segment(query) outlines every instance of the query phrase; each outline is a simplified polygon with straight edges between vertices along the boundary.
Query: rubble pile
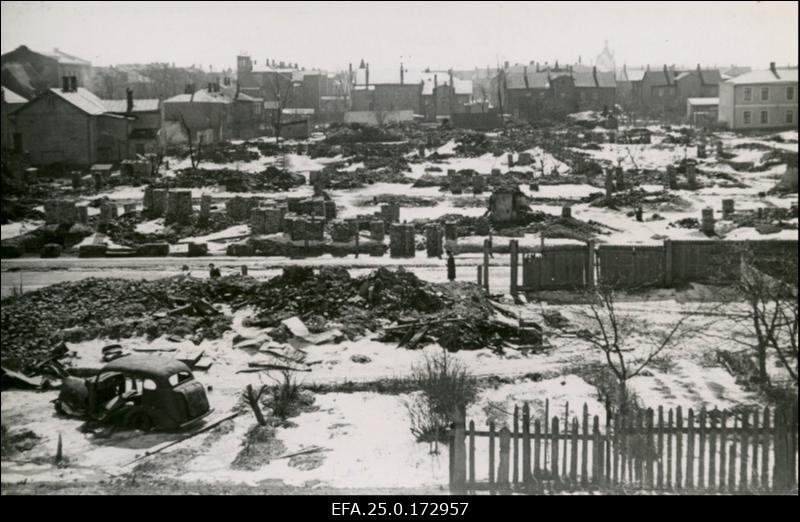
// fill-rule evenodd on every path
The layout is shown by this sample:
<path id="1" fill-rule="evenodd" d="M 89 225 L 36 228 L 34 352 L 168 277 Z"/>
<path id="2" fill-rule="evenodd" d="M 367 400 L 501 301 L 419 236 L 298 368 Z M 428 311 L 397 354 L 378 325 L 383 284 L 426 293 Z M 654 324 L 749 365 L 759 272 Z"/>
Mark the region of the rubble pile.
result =
<path id="1" fill-rule="evenodd" d="M 153 339 L 163 335 L 183 336 L 199 343 L 204 338 L 217 338 L 230 327 L 230 318 L 214 310 L 209 303 L 229 303 L 238 299 L 256 284 L 251 278 L 226 277 L 210 280 L 176 276 L 152 281 L 108 278 L 88 278 L 80 281 L 62 283 L 29 292 L 18 297 L 3 299 L 0 311 L 2 319 L 2 346 L 0 354 L 4 366 L 22 369 L 48 354 L 53 345 L 61 341 L 76 342 L 103 337 L 115 339 L 143 336 Z M 187 302 L 196 306 L 187 306 Z"/>
<path id="2" fill-rule="evenodd" d="M 21 235 L 3 240 L 0 244 L 0 257 L 5 259 L 19 257 L 25 254 L 37 254 L 41 252 L 45 245 L 54 244 L 60 245 L 64 251 L 78 244 L 86 237 L 92 234 L 93 230 L 85 225 L 77 224 L 52 224 L 43 226 Z"/>
<path id="3" fill-rule="evenodd" d="M 327 188 L 336 190 L 345 189 L 353 189 L 380 182 L 383 183 L 390 183 L 405 184 L 412 183 L 414 180 L 403 174 L 398 170 L 389 169 L 371 170 L 373 169 L 360 168 L 354 171 L 341 171 L 327 167 L 325 171 L 327 175 L 328 182 L 326 184 Z"/>
<path id="4" fill-rule="evenodd" d="M 616 192 L 609 196 L 601 193 L 589 195 L 587 199 L 592 207 L 607 208 L 617 210 L 621 208 L 633 208 L 638 206 L 659 204 L 660 206 L 667 205 L 673 208 L 689 209 L 692 205 L 677 194 L 666 191 L 652 192 L 648 192 L 640 188 L 636 188 L 622 192 Z"/>
<path id="5" fill-rule="evenodd" d="M 237 144 L 228 143 L 221 143 L 219 144 L 203 146 L 198 155 L 200 160 L 207 161 L 220 164 L 234 162 L 242 162 L 255 161 L 261 158 L 258 151 L 251 150 L 251 146 L 246 143 Z"/>
<path id="6" fill-rule="evenodd" d="M 106 223 L 102 226 L 102 232 L 109 236 L 113 242 L 120 245 L 132 247 L 148 243 L 156 243 L 165 242 L 173 245 L 186 238 L 203 236 L 224 230 L 236 224 L 234 220 L 222 212 L 215 212 L 202 219 L 197 216 L 193 216 L 191 222 L 186 224 L 172 223 L 164 226 L 163 231 L 151 233 L 143 233 L 136 230 L 136 226 L 146 220 L 140 212 L 123 215 L 113 221 Z"/>
<path id="7" fill-rule="evenodd" d="M 256 173 L 252 173 L 229 169 L 185 169 L 177 172 L 175 177 L 161 179 L 153 184 L 153 188 L 200 188 L 212 185 L 222 185 L 227 192 L 286 191 L 306 183 L 305 178 L 302 174 L 293 173 L 270 166 L 263 171 Z"/>
<path id="8" fill-rule="evenodd" d="M 375 196 L 370 200 L 364 200 L 357 203 L 361 206 L 375 206 L 385 204 L 396 204 L 403 208 L 416 207 L 432 207 L 437 205 L 439 201 L 435 199 L 418 196 L 411 196 L 400 194 L 380 194 Z"/>
<path id="9" fill-rule="evenodd" d="M 391 128 L 385 128 L 356 124 L 350 124 L 338 125 L 334 124 L 329 127 L 324 141 L 330 144 L 362 143 L 391 142 L 403 141 L 403 135 Z"/>

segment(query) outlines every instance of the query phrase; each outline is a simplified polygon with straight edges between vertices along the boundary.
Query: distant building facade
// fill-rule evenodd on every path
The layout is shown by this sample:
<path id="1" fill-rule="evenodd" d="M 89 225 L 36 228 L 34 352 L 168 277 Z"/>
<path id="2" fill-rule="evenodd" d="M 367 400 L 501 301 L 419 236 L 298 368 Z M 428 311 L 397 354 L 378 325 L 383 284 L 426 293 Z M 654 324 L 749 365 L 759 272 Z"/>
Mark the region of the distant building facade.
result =
<path id="1" fill-rule="evenodd" d="M 719 122 L 732 130 L 791 129 L 796 129 L 798 125 L 797 111 L 798 68 L 777 68 L 773 61 L 769 69 L 749 72 L 730 79 L 721 83 L 719 91 Z"/>

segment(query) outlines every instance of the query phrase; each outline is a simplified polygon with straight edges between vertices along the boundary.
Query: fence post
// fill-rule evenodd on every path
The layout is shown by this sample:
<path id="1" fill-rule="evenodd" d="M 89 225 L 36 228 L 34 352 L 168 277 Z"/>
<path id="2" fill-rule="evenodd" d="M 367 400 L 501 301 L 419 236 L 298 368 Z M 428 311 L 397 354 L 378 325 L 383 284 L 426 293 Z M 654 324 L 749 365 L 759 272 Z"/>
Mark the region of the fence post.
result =
<path id="1" fill-rule="evenodd" d="M 477 268 L 477 282 L 478 286 L 483 287 L 483 266 L 479 264 L 476 268 Z"/>
<path id="2" fill-rule="evenodd" d="M 471 420 L 469 424 L 469 490 L 473 492 L 475 491 L 475 425 L 474 420 Z"/>
<path id="3" fill-rule="evenodd" d="M 455 424 L 453 446 L 453 451 L 455 455 L 453 481 L 453 488 L 457 494 L 462 494 L 465 492 L 466 478 L 466 458 L 465 435 L 465 410 L 456 407 L 455 414 Z"/>
<path id="4" fill-rule="evenodd" d="M 666 485 L 667 489 L 672 489 L 673 467 L 673 435 L 674 437 L 673 428 L 673 410 L 671 407 L 668 412 L 667 427 L 667 449 L 666 472 Z"/>
<path id="5" fill-rule="evenodd" d="M 505 493 L 509 492 L 510 488 L 509 479 L 509 464 L 510 442 L 511 433 L 507 426 L 504 426 L 499 433 L 499 444 L 500 456 L 498 470 L 498 488 L 500 492 Z"/>
<path id="6" fill-rule="evenodd" d="M 797 478 L 795 473 L 797 472 L 797 456 L 795 452 L 797 448 L 798 424 L 798 403 L 795 401 L 792 407 L 791 414 L 787 417 L 788 425 L 788 435 L 789 439 L 787 444 L 789 452 L 789 460 L 787 468 L 789 472 L 788 481 L 788 487 L 793 491 L 797 486 Z"/>
<path id="7" fill-rule="evenodd" d="M 671 287 L 673 280 L 673 247 L 671 239 L 665 239 L 663 243 L 664 245 L 664 258 L 665 262 L 664 277 L 664 283 L 666 287 Z"/>
<path id="8" fill-rule="evenodd" d="M 716 407 L 709 416 L 710 418 L 709 437 L 709 458 L 708 481 L 708 488 L 713 491 L 716 487 L 716 475 L 717 471 L 716 466 L 716 459 L 717 447 L 716 443 L 717 433 L 717 419 L 719 412 Z"/>
<path id="9" fill-rule="evenodd" d="M 541 450 L 542 446 L 541 439 L 541 425 L 540 420 L 536 419 L 534 423 L 534 434 L 533 477 L 535 481 L 541 480 L 543 474 L 540 465 Z M 530 459 L 530 452 L 529 457 Z M 530 480 L 530 473 L 529 478 Z"/>
<path id="10" fill-rule="evenodd" d="M 575 488 L 578 481 L 577 477 L 578 469 L 578 449 L 579 423 L 577 417 L 573 417 L 572 426 L 571 448 L 570 457 L 570 488 Z"/>
<path id="11" fill-rule="evenodd" d="M 649 490 L 652 490 L 654 486 L 654 473 L 653 460 L 659 457 L 658 456 L 655 451 L 654 432 L 654 412 L 652 408 L 648 408 L 647 412 L 646 425 L 647 436 L 646 443 L 647 450 L 646 473 L 646 483 Z"/>
<path id="12" fill-rule="evenodd" d="M 773 481 L 772 488 L 773 492 L 782 492 L 785 490 L 784 469 L 785 458 L 784 431 L 784 427 L 785 421 L 782 408 L 778 406 L 775 409 L 773 416 L 773 451 L 774 455 L 773 472 Z"/>
<path id="13" fill-rule="evenodd" d="M 759 412 L 756 408 L 753 413 L 752 418 L 752 426 L 750 435 L 752 443 L 752 457 L 751 476 L 750 481 L 751 485 L 751 489 L 757 489 L 759 486 L 759 426 L 760 419 Z"/>
<path id="14" fill-rule="evenodd" d="M 484 287 L 487 293 L 490 291 L 489 278 L 489 263 L 490 251 L 489 240 L 485 238 L 483 249 L 483 279 Z"/>
<path id="15" fill-rule="evenodd" d="M 593 418 L 592 435 L 592 451 L 593 455 L 592 464 L 592 484 L 596 486 L 601 486 L 603 483 L 603 478 L 604 474 L 603 470 L 604 454 L 603 442 L 600 435 L 599 424 L 599 418 L 596 414 Z"/>
<path id="16" fill-rule="evenodd" d="M 664 484 L 663 480 L 664 462 L 664 442 L 663 438 L 664 434 L 664 428 L 663 405 L 658 405 L 657 446 L 657 452 L 656 456 L 657 462 L 657 472 L 656 486 L 658 490 L 662 490 Z"/>
<path id="17" fill-rule="evenodd" d="M 510 240 L 509 246 L 510 254 L 510 283 L 511 287 L 510 289 L 512 296 L 517 292 L 518 284 L 518 240 Z"/>

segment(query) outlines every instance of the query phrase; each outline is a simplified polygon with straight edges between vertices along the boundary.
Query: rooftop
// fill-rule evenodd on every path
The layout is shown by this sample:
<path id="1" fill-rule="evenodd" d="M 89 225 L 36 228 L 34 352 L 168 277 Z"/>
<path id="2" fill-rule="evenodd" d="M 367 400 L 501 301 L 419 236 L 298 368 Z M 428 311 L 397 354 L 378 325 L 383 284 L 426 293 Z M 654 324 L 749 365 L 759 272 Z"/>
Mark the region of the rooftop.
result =
<path id="1" fill-rule="evenodd" d="M 3 98 L 6 103 L 14 105 L 15 104 L 24 104 L 28 102 L 28 100 L 22 96 L 2 85 Z"/>
<path id="2" fill-rule="evenodd" d="M 798 68 L 777 68 L 774 72 L 769 69 L 748 72 L 727 80 L 726 83 L 737 85 L 742 84 L 780 83 L 798 82 Z"/>
<path id="3" fill-rule="evenodd" d="M 154 112 L 159 110 L 160 99 L 134 99 L 132 112 Z M 127 113 L 127 100 L 123 99 L 115 99 L 113 100 L 101 100 L 107 111 L 115 113 Z"/>
<path id="4" fill-rule="evenodd" d="M 211 93 L 206 89 L 196 91 L 192 94 L 180 94 L 172 97 L 165 100 L 164 103 L 221 103 L 226 104 L 231 103 L 231 100 L 222 93 Z"/>

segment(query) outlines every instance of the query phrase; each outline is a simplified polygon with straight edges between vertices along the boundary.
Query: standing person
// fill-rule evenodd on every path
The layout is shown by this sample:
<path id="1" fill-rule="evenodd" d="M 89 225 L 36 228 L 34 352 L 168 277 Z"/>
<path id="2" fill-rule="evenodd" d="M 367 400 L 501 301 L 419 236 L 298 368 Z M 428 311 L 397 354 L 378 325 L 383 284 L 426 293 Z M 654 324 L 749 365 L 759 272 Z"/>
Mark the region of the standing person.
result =
<path id="1" fill-rule="evenodd" d="M 221 277 L 221 273 L 219 269 L 212 263 L 210 264 L 209 265 L 209 277 L 212 278 L 217 278 Z"/>
<path id="2" fill-rule="evenodd" d="M 447 275 L 449 281 L 454 281 L 456 278 L 456 269 L 455 260 L 453 256 L 452 251 L 448 250 L 447 253 Z"/>

